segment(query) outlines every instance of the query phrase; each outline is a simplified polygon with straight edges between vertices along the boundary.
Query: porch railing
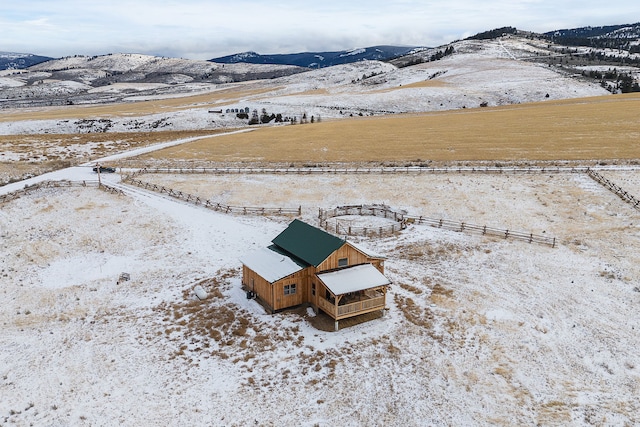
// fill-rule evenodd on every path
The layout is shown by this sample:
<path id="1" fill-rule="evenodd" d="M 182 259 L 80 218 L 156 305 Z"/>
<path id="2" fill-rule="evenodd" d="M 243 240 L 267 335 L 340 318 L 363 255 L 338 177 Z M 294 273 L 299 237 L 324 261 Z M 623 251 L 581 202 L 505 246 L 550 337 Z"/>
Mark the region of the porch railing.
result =
<path id="1" fill-rule="evenodd" d="M 348 304 L 338 306 L 338 317 L 342 317 L 349 314 L 359 313 L 357 312 L 365 311 L 379 307 L 384 307 L 385 301 L 384 295 L 379 297 L 377 297 L 356 302 Z"/>
<path id="2" fill-rule="evenodd" d="M 338 319 L 374 310 L 379 308 L 382 309 L 385 305 L 385 297 L 383 296 L 376 297 L 338 306 L 337 311 L 335 305 L 324 298 L 319 298 L 319 307 L 329 314 L 335 319 Z"/>

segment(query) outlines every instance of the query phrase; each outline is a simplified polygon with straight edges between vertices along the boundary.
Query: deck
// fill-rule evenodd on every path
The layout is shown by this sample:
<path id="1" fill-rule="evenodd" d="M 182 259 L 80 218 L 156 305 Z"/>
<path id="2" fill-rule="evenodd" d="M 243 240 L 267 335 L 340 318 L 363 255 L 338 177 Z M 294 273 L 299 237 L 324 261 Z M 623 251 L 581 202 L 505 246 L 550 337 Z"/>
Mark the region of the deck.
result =
<path id="1" fill-rule="evenodd" d="M 319 307 L 330 316 L 334 319 L 338 320 L 371 312 L 384 309 L 386 304 L 386 296 L 383 294 L 374 296 L 366 295 L 359 297 L 357 301 L 337 305 L 324 298 L 319 298 Z"/>

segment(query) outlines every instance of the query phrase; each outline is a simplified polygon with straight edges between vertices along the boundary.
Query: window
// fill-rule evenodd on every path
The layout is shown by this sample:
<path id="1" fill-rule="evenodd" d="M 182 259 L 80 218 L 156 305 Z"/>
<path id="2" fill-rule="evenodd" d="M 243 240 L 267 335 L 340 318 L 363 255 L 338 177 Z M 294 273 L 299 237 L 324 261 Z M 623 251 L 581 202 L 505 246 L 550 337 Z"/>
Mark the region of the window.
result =
<path id="1" fill-rule="evenodd" d="M 316 284 L 314 283 L 312 283 L 311 288 L 311 292 L 314 297 L 316 294 Z"/>
<path id="2" fill-rule="evenodd" d="M 348 266 L 348 258 L 342 258 L 338 260 L 338 267 L 344 267 Z"/>
<path id="3" fill-rule="evenodd" d="M 285 285 L 284 288 L 284 295 L 291 295 L 296 293 L 296 284 L 291 284 L 289 285 Z"/>

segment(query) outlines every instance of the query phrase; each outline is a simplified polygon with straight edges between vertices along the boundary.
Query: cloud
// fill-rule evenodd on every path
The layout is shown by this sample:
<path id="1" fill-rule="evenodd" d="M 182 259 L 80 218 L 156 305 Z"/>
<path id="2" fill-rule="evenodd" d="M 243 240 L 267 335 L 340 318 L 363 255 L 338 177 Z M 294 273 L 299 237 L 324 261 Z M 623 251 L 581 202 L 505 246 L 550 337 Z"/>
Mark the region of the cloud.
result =
<path id="1" fill-rule="evenodd" d="M 596 1 L 519 0 L 511 1 L 488 0 L 483 2 L 464 0 L 435 1 L 393 0 L 386 1 L 350 2 L 331 0 L 312 3 L 288 0 L 269 2 L 250 0 L 215 2 L 200 0 L 136 0 L 112 0 L 108 2 L 80 2 L 68 0 L 34 0 L 23 2 L 1 2 L 0 7 L 0 26 L 3 30 L 3 44 L 0 49 L 43 54 L 56 57 L 77 54 L 103 54 L 113 52 L 132 52 L 203 59 L 249 50 L 265 53 L 279 53 L 321 50 L 334 50 L 383 44 L 437 46 L 467 35 L 503 26 L 514 26 L 523 30 L 542 31 L 588 25 L 625 24 L 630 16 L 640 16 L 640 4 L 634 3 L 614 8 Z"/>

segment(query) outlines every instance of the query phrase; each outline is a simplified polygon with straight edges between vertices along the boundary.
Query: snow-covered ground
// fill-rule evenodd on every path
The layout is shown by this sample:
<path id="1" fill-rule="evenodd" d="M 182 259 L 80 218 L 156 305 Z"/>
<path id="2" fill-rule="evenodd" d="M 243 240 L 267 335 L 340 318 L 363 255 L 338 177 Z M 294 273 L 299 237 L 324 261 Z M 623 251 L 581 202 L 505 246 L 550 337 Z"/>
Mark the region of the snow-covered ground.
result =
<path id="1" fill-rule="evenodd" d="M 303 205 L 303 219 L 314 224 L 317 207 L 343 202 L 383 202 L 418 213 L 553 234 L 561 244 L 556 248 L 414 226 L 394 237 L 356 240 L 387 257 L 386 273 L 393 282 L 387 316 L 334 332 L 318 330 L 308 310 L 270 315 L 241 291 L 239 256 L 266 245 L 291 219 L 224 215 L 124 185 L 126 197 L 90 188 L 42 189 L 0 207 L 0 289 L 4 303 L 0 307 L 0 423 L 23 425 L 629 425 L 640 423 L 638 337 L 640 292 L 640 234 L 636 211 L 584 175 L 448 175 L 402 176 L 314 176 L 154 177 L 237 204 L 290 203 Z M 638 183 L 638 172 L 605 172 L 609 179 Z M 67 174 L 74 179 L 96 178 L 89 168 L 75 168 Z M 200 283 L 211 296 L 200 303 L 192 292 Z M 103 174 L 103 179 L 119 187 L 118 175 Z M 122 272 L 130 273 L 131 281 L 116 283 Z"/>

